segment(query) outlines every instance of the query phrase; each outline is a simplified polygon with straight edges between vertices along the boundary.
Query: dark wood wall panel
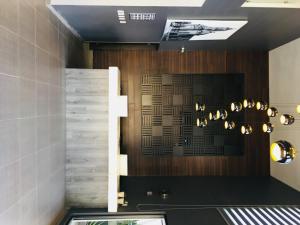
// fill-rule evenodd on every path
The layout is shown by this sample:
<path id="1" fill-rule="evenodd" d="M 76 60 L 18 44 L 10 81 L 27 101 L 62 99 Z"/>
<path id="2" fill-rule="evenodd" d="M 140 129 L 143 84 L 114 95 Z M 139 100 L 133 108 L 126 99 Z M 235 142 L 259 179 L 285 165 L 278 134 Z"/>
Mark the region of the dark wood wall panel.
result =
<path id="1" fill-rule="evenodd" d="M 161 52 L 149 47 L 121 47 L 116 48 L 108 48 L 95 47 L 94 54 L 94 68 L 99 69 L 107 68 L 110 66 L 119 66 L 121 73 L 121 82 L 122 94 L 128 95 L 129 109 L 129 117 L 121 120 L 122 144 L 121 148 L 123 153 L 127 153 L 129 157 L 129 175 L 134 176 L 166 175 L 173 176 L 227 176 L 269 175 L 269 137 L 258 130 L 251 135 L 245 138 L 245 147 L 243 156 L 193 156 L 179 157 L 173 156 L 151 157 L 143 155 L 141 149 L 141 75 L 144 73 L 185 73 L 189 74 L 194 73 L 245 73 L 245 96 L 268 101 L 268 53 L 256 51 L 199 51 L 187 52 L 182 54 L 175 51 L 169 51 Z M 260 125 L 256 122 L 268 120 L 264 113 L 250 112 L 245 115 L 246 121 L 255 122 L 254 129 L 261 130 Z"/>

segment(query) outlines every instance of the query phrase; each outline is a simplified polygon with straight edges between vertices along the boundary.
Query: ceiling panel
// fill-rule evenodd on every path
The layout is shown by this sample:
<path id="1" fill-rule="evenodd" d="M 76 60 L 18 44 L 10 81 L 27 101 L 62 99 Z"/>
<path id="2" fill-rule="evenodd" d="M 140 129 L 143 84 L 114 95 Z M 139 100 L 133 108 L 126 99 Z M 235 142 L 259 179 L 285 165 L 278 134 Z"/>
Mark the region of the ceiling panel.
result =
<path id="1" fill-rule="evenodd" d="M 113 43 L 160 43 L 160 49 L 164 50 L 171 49 L 179 49 L 184 45 L 186 50 L 203 49 L 222 49 L 226 48 L 230 49 L 253 48 L 269 50 L 300 37 L 300 9 L 274 8 L 245 8 L 240 6 L 244 3 L 244 0 L 207 0 L 202 7 L 126 7 L 104 6 L 82 6 L 58 5 L 54 7 L 57 11 L 81 36 L 83 40 L 92 42 Z M 206 19 L 229 20 L 248 20 L 247 24 L 228 39 L 219 41 L 187 41 L 183 42 L 179 41 L 161 42 L 161 39 L 167 18 L 172 19 Z M 156 13 L 155 21 L 137 21 L 129 20 L 129 13 L 141 12 Z M 127 24 L 120 24 L 117 13 L 120 9 L 125 11 Z"/>

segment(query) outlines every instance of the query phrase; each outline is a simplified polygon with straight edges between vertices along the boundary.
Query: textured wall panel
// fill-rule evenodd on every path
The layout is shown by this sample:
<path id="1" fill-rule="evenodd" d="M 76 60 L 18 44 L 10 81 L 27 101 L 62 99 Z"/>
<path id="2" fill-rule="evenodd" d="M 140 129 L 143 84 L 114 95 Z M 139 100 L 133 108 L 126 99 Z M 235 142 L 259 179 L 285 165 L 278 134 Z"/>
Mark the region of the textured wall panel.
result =
<path id="1" fill-rule="evenodd" d="M 244 78 L 242 74 L 230 75 L 172 75 L 168 74 L 158 75 L 148 75 L 141 75 L 142 121 L 141 131 L 142 133 L 142 151 L 144 155 L 165 155 L 186 156 L 209 155 L 225 155 L 224 148 L 229 147 L 236 151 L 230 151 L 230 155 L 241 155 L 243 147 L 243 136 L 239 134 L 238 130 L 227 132 L 223 127 L 223 121 L 214 122 L 210 122 L 208 128 L 196 128 L 196 118 L 201 117 L 208 117 L 209 111 L 202 113 L 196 113 L 194 109 L 195 102 L 199 101 L 206 104 L 208 110 L 215 111 L 218 109 L 226 109 L 229 113 L 229 106 L 231 101 L 242 101 L 244 90 Z M 243 113 L 230 115 L 230 118 L 243 123 Z M 145 142 L 145 137 L 149 137 L 150 134 L 152 142 Z M 148 110 L 152 104 L 152 111 Z"/>

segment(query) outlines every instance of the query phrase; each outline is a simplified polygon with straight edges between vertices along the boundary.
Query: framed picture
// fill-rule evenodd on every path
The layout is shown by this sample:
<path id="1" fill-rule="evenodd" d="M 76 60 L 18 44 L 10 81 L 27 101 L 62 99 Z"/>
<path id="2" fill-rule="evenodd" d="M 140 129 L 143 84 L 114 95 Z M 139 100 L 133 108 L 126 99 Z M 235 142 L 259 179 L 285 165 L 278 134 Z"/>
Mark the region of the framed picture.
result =
<path id="1" fill-rule="evenodd" d="M 183 41 L 206 40 L 223 40 L 227 39 L 248 22 L 246 21 L 238 21 L 234 20 L 230 21 L 218 20 L 175 20 L 167 20 L 165 28 L 162 39 L 162 41 Z"/>

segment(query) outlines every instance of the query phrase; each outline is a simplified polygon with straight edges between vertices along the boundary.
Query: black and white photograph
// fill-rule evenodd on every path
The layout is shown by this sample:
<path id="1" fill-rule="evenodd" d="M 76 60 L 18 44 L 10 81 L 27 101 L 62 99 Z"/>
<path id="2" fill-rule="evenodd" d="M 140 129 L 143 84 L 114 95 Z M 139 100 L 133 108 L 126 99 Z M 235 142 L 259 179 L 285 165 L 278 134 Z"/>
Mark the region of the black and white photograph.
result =
<path id="1" fill-rule="evenodd" d="M 223 40 L 227 39 L 248 22 L 246 21 L 233 21 L 211 20 L 167 20 L 163 36 L 161 41 L 182 41 L 205 40 Z"/>

